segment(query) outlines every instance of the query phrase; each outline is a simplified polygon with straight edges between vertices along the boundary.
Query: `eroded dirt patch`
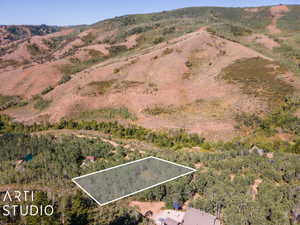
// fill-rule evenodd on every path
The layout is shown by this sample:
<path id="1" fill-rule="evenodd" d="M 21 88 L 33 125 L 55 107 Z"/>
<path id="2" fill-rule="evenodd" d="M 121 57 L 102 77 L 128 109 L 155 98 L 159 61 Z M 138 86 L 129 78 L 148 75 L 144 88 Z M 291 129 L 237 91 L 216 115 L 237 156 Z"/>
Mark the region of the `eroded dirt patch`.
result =
<path id="1" fill-rule="evenodd" d="M 280 44 L 271 38 L 265 35 L 261 34 L 253 34 L 249 36 L 244 39 L 249 42 L 254 42 L 260 44 L 264 47 L 271 50 L 276 47 L 279 47 L 280 45 Z"/>
<path id="2" fill-rule="evenodd" d="M 132 201 L 129 205 L 133 207 L 138 207 L 139 210 L 144 216 L 146 212 L 151 211 L 152 211 L 153 215 L 153 217 L 155 217 L 161 212 L 162 208 L 166 207 L 164 202 L 148 202 Z"/>
<path id="3" fill-rule="evenodd" d="M 280 18 L 287 12 L 289 11 L 289 8 L 287 6 L 283 5 L 278 5 L 280 6 L 275 6 L 270 8 L 270 13 L 272 17 L 272 22 L 267 28 L 271 34 L 276 34 L 281 33 L 281 30 L 277 27 L 277 23 Z"/>

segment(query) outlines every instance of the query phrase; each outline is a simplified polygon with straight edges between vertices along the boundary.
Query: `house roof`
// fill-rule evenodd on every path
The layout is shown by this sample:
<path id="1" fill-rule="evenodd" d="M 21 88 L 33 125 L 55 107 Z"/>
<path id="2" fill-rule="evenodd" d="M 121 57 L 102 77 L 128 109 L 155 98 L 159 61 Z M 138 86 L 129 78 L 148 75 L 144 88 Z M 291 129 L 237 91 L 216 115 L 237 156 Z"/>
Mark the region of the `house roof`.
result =
<path id="1" fill-rule="evenodd" d="M 86 160 L 95 161 L 96 159 L 96 157 L 94 156 L 86 156 L 85 158 Z"/>
<path id="2" fill-rule="evenodd" d="M 221 225 L 219 220 L 217 220 L 215 216 L 200 210 L 192 208 L 189 208 L 185 214 L 184 218 L 183 219 L 183 225 Z"/>
<path id="3" fill-rule="evenodd" d="M 164 220 L 164 224 L 167 225 L 177 225 L 180 224 L 176 221 L 170 218 L 167 218 Z"/>

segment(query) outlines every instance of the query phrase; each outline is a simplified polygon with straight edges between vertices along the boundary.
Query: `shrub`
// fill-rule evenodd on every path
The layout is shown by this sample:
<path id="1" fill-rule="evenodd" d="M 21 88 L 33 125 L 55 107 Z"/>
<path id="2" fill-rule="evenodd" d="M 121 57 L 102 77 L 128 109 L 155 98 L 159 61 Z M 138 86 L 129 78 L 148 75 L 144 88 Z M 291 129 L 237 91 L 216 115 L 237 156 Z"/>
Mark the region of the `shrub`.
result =
<path id="1" fill-rule="evenodd" d="M 28 101 L 22 101 L 17 104 L 18 107 L 22 107 L 28 105 Z"/>
<path id="2" fill-rule="evenodd" d="M 51 100 L 46 100 L 39 95 L 37 95 L 33 97 L 34 103 L 33 107 L 38 110 L 42 110 L 48 107 L 51 102 Z"/>
<path id="3" fill-rule="evenodd" d="M 177 29 L 173 26 L 171 27 L 165 28 L 163 31 L 163 35 L 167 35 L 175 32 L 176 30 Z"/>
<path id="4" fill-rule="evenodd" d="M 185 62 L 185 64 L 188 68 L 192 68 L 193 64 L 191 60 L 189 60 Z"/>
<path id="5" fill-rule="evenodd" d="M 115 79 L 111 79 L 113 80 L 101 81 L 94 81 L 88 84 L 90 86 L 91 86 L 95 87 L 98 94 L 103 95 L 109 90 L 116 81 Z"/>
<path id="6" fill-rule="evenodd" d="M 54 89 L 52 86 L 48 86 L 48 87 L 44 89 L 41 93 L 43 95 L 47 94 L 48 93 Z"/>
<path id="7" fill-rule="evenodd" d="M 172 53 L 174 50 L 171 48 L 167 48 L 163 51 L 163 55 L 167 55 Z"/>
<path id="8" fill-rule="evenodd" d="M 96 35 L 91 32 L 89 33 L 85 36 L 81 38 L 83 42 L 87 45 L 92 43 L 96 38 Z"/>
<path id="9" fill-rule="evenodd" d="M 164 41 L 164 38 L 162 37 L 157 37 L 159 38 L 155 38 L 153 41 L 153 44 L 158 44 Z"/>
<path id="10" fill-rule="evenodd" d="M 54 50 L 59 48 L 62 42 L 68 38 L 68 36 L 58 36 L 60 37 L 55 37 L 48 39 L 44 39 L 42 40 L 43 42 L 50 50 Z"/>
<path id="11" fill-rule="evenodd" d="M 114 73 L 116 74 L 120 72 L 120 68 L 116 68 L 113 70 L 113 74 Z"/>
<path id="12" fill-rule="evenodd" d="M 170 105 L 171 106 L 164 106 L 156 105 L 152 107 L 149 107 L 143 110 L 144 113 L 155 116 L 163 114 L 171 114 L 176 112 L 175 108 L 174 107 Z"/>
<path id="13" fill-rule="evenodd" d="M 70 81 L 72 77 L 69 75 L 65 74 L 58 83 L 60 85 L 69 81 L 69 79 Z"/>
<path id="14" fill-rule="evenodd" d="M 123 81 L 122 81 L 118 83 L 114 86 L 114 90 L 115 89 L 119 91 L 124 91 L 128 89 L 129 88 L 135 87 L 140 85 L 144 83 L 143 82 L 135 81 L 125 80 Z"/>
<path id="15" fill-rule="evenodd" d="M 231 25 L 230 28 L 230 30 L 234 36 L 240 36 L 249 35 L 253 32 L 252 31 L 246 28 L 238 26 L 235 26 Z"/>
<path id="16" fill-rule="evenodd" d="M 15 60 L 11 59 L 7 60 L 2 60 L 0 57 L 0 69 L 7 68 L 5 67 L 13 66 L 13 67 L 18 65 L 19 63 Z"/>
<path id="17" fill-rule="evenodd" d="M 0 110 L 4 110 L 18 104 L 21 100 L 22 99 L 18 96 L 6 96 L 0 95 Z"/>
<path id="18" fill-rule="evenodd" d="M 36 56 L 44 53 L 44 51 L 35 43 L 27 45 L 27 49 L 32 56 Z"/>
<path id="19" fill-rule="evenodd" d="M 111 56 L 114 56 L 119 54 L 128 50 L 127 46 L 123 45 L 115 45 L 108 48 L 108 49 L 110 53 Z"/>

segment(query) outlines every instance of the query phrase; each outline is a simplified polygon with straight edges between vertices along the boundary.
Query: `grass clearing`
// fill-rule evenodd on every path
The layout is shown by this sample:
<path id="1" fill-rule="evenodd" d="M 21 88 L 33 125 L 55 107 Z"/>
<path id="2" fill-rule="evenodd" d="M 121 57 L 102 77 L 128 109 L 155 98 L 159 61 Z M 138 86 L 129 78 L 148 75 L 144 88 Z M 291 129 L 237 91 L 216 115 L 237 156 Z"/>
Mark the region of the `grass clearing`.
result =
<path id="1" fill-rule="evenodd" d="M 123 107 L 108 107 L 100 109 L 81 112 L 71 117 L 76 120 L 95 120 L 99 119 L 112 120 L 121 119 L 133 121 L 137 120 L 137 118 L 135 114 L 129 111 L 127 107 L 121 106 Z"/>
<path id="2" fill-rule="evenodd" d="M 290 85 L 277 77 L 277 76 L 286 72 L 286 70 L 276 63 L 262 58 L 257 57 L 255 58 L 245 59 L 239 60 L 225 68 L 221 73 L 219 77 L 231 83 L 240 85 L 241 90 L 246 94 L 265 99 L 269 102 L 270 105 L 274 103 L 281 103 L 285 97 L 293 94 L 294 88 Z"/>

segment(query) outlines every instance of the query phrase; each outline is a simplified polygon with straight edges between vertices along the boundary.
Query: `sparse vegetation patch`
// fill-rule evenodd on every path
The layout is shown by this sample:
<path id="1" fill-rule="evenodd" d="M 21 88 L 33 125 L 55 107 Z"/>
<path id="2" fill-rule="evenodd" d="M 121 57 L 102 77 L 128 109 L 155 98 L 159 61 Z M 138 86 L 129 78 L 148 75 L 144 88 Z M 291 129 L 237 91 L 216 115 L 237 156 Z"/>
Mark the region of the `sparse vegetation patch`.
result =
<path id="1" fill-rule="evenodd" d="M 114 45 L 108 48 L 108 49 L 110 53 L 111 56 L 115 56 L 119 54 L 127 51 L 128 50 L 127 46 L 123 45 Z"/>
<path id="2" fill-rule="evenodd" d="M 154 105 L 156 106 L 152 106 L 147 108 L 143 110 L 144 113 L 149 115 L 156 116 L 164 114 L 172 114 L 176 112 L 176 111 L 175 107 L 171 105 L 166 106 L 158 105 Z"/>
<path id="3" fill-rule="evenodd" d="M 18 64 L 18 62 L 12 59 L 6 60 L 4 60 L 0 58 L 0 69 L 3 69 L 10 66 L 17 66 Z"/>
<path id="4" fill-rule="evenodd" d="M 8 96 L 0 95 L 0 110 L 4 110 L 18 104 L 21 100 L 22 99 L 18 96 Z"/>
<path id="5" fill-rule="evenodd" d="M 175 50 L 171 48 L 167 48 L 163 51 L 162 55 L 166 55 L 170 54 Z"/>
<path id="6" fill-rule="evenodd" d="M 60 80 L 59 79 L 58 85 L 60 85 L 65 83 L 72 79 L 73 78 L 69 75 L 65 74 L 65 76 L 64 74 Z"/>
<path id="7" fill-rule="evenodd" d="M 102 61 L 106 59 L 100 52 L 92 50 L 92 51 L 89 52 L 90 56 L 92 56 L 85 60 L 81 60 L 77 58 L 71 58 L 70 61 L 71 63 L 66 64 L 59 66 L 59 70 L 65 75 L 71 75 L 82 71 Z"/>
<path id="8" fill-rule="evenodd" d="M 99 81 L 94 81 L 88 84 L 90 86 L 94 87 L 96 90 L 97 94 L 104 95 L 112 86 L 117 80 L 115 79 L 111 79 L 113 80 Z"/>
<path id="9" fill-rule="evenodd" d="M 89 33 L 85 36 L 81 38 L 82 40 L 86 45 L 91 44 L 92 44 L 92 42 L 96 39 L 96 35 L 93 33 L 91 32 Z"/>
<path id="10" fill-rule="evenodd" d="M 44 89 L 41 93 L 43 95 L 44 95 L 50 92 L 55 88 L 51 86 L 48 86 L 48 87 Z"/>
<path id="11" fill-rule="evenodd" d="M 78 120 L 96 120 L 101 119 L 110 120 L 114 120 L 121 119 L 134 121 L 138 119 L 137 118 L 136 115 L 128 110 L 128 108 L 121 106 L 123 107 L 108 107 L 100 109 L 87 111 L 78 113 L 77 115 L 72 116 L 73 119 Z"/>
<path id="12" fill-rule="evenodd" d="M 128 80 L 124 80 L 115 84 L 114 89 L 118 91 L 125 91 L 130 88 L 136 87 L 142 84 L 143 84 L 143 82 L 135 81 Z"/>
<path id="13" fill-rule="evenodd" d="M 29 44 L 27 45 L 27 49 L 32 56 L 37 56 L 45 53 L 45 51 L 39 47 L 36 43 L 32 43 L 34 44 Z"/>
<path id="14" fill-rule="evenodd" d="M 51 102 L 51 100 L 46 100 L 42 97 L 39 95 L 37 95 L 33 97 L 34 104 L 33 105 L 34 108 L 41 111 L 42 110 L 46 109 L 50 104 Z"/>
<path id="15" fill-rule="evenodd" d="M 189 79 L 193 77 L 198 70 L 199 68 L 202 64 L 203 63 L 202 50 L 198 49 L 194 50 L 193 51 L 185 63 L 185 65 L 188 69 L 188 71 L 184 73 L 182 78 L 185 79 Z"/>
<path id="16" fill-rule="evenodd" d="M 219 76 L 223 79 L 227 80 L 228 82 L 240 85 L 241 90 L 246 94 L 266 99 L 271 103 L 278 103 L 282 102 L 285 97 L 290 95 L 294 93 L 294 88 L 290 85 L 277 77 L 287 71 L 276 63 L 259 57 L 255 58 L 245 59 L 239 60 L 224 69 Z"/>

